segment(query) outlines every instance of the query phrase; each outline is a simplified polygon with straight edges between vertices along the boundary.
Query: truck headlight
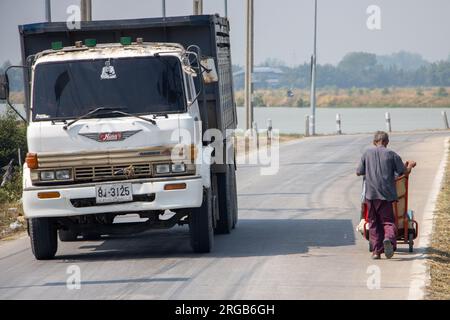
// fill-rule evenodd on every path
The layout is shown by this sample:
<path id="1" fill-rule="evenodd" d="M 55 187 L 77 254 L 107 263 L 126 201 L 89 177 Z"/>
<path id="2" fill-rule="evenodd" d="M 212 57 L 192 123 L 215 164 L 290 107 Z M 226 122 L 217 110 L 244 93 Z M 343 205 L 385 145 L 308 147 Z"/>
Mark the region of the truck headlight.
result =
<path id="1" fill-rule="evenodd" d="M 174 163 L 176 164 L 172 164 L 171 169 L 173 174 L 174 173 L 181 173 L 186 171 L 186 168 L 184 163 Z"/>
<path id="2" fill-rule="evenodd" d="M 40 174 L 40 179 L 43 181 L 47 181 L 54 180 L 55 178 L 55 172 L 53 171 L 41 171 Z"/>
<path id="3" fill-rule="evenodd" d="M 165 174 L 170 173 L 170 165 L 168 164 L 160 164 L 156 165 L 156 173 L 159 174 Z"/>
<path id="4" fill-rule="evenodd" d="M 64 169 L 66 170 L 57 170 L 55 173 L 56 180 L 68 180 L 72 177 L 71 176 L 70 170 Z"/>

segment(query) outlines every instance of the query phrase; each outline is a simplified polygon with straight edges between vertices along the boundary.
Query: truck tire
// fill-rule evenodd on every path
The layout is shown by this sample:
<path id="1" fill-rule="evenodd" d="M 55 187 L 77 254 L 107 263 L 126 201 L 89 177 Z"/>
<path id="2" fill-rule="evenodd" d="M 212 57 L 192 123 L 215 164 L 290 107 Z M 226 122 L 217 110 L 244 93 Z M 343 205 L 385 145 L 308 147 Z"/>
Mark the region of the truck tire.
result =
<path id="1" fill-rule="evenodd" d="M 235 229 L 238 222 L 238 204 L 237 191 L 236 176 L 236 172 L 234 164 L 230 165 L 231 172 L 230 177 L 231 194 L 231 198 L 233 217 L 233 223 L 232 228 Z"/>
<path id="2" fill-rule="evenodd" d="M 229 234 L 236 225 L 237 221 L 237 199 L 235 185 L 235 170 L 233 165 L 227 165 L 225 173 L 217 174 L 218 191 L 219 201 L 219 219 L 217 223 L 216 229 L 216 233 L 221 234 Z"/>
<path id="3" fill-rule="evenodd" d="M 57 229 L 55 223 L 52 219 L 48 218 L 33 218 L 29 220 L 31 246 L 33 254 L 37 260 L 48 260 L 54 258 L 57 250 Z"/>
<path id="4" fill-rule="evenodd" d="M 66 230 L 60 229 L 58 232 L 59 236 L 59 240 L 62 242 L 72 242 L 77 240 L 77 238 L 78 234 L 70 230 Z"/>
<path id="5" fill-rule="evenodd" d="M 201 207 L 197 208 L 193 208 L 189 216 L 189 226 L 191 245 L 192 248 L 195 253 L 210 253 L 213 247 L 214 237 L 213 223 L 212 196 L 211 188 L 209 188 L 204 191 L 203 200 Z"/>

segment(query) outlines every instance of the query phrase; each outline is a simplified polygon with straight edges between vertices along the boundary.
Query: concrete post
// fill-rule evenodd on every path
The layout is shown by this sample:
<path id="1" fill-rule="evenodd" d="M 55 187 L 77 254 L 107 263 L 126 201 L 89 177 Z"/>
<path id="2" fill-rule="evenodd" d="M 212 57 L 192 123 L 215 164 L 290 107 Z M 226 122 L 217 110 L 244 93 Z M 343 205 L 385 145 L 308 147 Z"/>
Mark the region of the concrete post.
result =
<path id="1" fill-rule="evenodd" d="M 244 154 L 248 154 L 250 150 L 250 143 L 251 129 L 249 129 L 245 131 L 244 136 Z"/>
<path id="2" fill-rule="evenodd" d="M 18 161 L 19 167 L 22 167 L 22 163 L 21 150 L 22 149 L 18 148 Z"/>
<path id="3" fill-rule="evenodd" d="M 270 147 L 272 142 L 272 129 L 273 129 L 272 125 L 272 121 L 273 120 L 269 119 L 267 121 L 267 143 L 268 147 Z"/>
<path id="4" fill-rule="evenodd" d="M 447 116 L 446 111 L 442 111 L 442 115 L 444 123 L 444 128 L 448 130 L 449 128 L 449 124 Z"/>
<path id="5" fill-rule="evenodd" d="M 392 132 L 391 121 L 391 117 L 389 112 L 386 112 L 385 115 L 386 124 L 386 128 L 388 132 Z"/>
<path id="6" fill-rule="evenodd" d="M 309 132 L 310 126 L 310 117 L 309 115 L 305 115 L 305 135 L 307 138 L 310 134 L 310 130 Z"/>
<path id="7" fill-rule="evenodd" d="M 341 116 L 338 112 L 336 115 L 336 131 L 338 135 L 341 135 L 342 133 L 341 120 Z"/>
<path id="8" fill-rule="evenodd" d="M 259 136 L 257 122 L 255 122 L 257 121 L 253 122 L 253 127 L 252 125 L 253 130 L 252 130 L 254 137 L 256 140 L 257 151 L 258 149 L 259 151 Z"/>

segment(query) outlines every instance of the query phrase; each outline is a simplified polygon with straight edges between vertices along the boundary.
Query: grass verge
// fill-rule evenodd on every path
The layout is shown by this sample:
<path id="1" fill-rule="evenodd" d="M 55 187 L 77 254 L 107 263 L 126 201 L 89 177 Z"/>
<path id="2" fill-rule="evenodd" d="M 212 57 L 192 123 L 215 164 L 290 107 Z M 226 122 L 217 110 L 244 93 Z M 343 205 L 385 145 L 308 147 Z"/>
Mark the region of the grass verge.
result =
<path id="1" fill-rule="evenodd" d="M 22 232 L 26 230 L 26 222 L 24 218 L 22 206 L 19 202 L 15 202 L 11 203 L 4 203 L 0 204 L 0 240 L 11 236 L 17 233 Z"/>
<path id="2" fill-rule="evenodd" d="M 427 288 L 426 299 L 437 300 L 450 300 L 450 159 L 448 160 L 446 170 L 440 193 L 438 198 L 436 210 L 434 214 L 434 222 L 431 246 L 428 251 L 428 262 L 430 269 L 430 282 Z"/>
<path id="3" fill-rule="evenodd" d="M 429 88 L 361 88 L 339 89 L 331 89 L 321 88 L 317 89 L 317 98 L 316 105 L 320 108 L 357 108 L 361 107 L 380 108 L 402 108 L 406 107 L 435 108 L 450 108 L 450 88 L 427 87 Z M 309 89 L 293 89 L 293 97 L 288 97 L 285 89 L 269 89 L 265 90 L 255 90 L 254 96 L 255 98 L 254 105 L 260 107 L 309 107 L 310 103 L 310 94 Z M 244 105 L 244 91 L 236 91 L 236 102 L 238 106 Z"/>

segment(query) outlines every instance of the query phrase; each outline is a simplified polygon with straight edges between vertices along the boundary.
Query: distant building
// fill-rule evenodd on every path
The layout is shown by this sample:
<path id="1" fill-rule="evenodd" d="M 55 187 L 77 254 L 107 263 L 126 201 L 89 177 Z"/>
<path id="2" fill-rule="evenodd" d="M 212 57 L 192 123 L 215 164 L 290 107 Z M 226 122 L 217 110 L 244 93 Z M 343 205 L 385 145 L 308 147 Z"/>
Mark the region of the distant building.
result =
<path id="1" fill-rule="evenodd" d="M 281 69 L 277 68 L 267 67 L 254 67 L 253 77 L 254 89 L 281 88 L 281 79 L 284 73 Z M 240 70 L 233 73 L 235 89 L 239 90 L 244 88 L 245 84 L 245 70 Z"/>

